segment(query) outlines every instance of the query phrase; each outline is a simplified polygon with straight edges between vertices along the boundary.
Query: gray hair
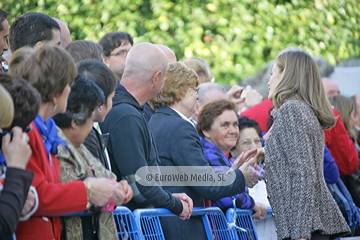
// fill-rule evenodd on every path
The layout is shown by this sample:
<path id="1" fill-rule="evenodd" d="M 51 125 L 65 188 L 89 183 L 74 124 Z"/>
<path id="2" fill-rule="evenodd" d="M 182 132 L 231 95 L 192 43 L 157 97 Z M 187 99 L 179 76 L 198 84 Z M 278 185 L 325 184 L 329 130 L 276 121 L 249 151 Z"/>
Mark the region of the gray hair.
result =
<path id="1" fill-rule="evenodd" d="M 206 93 L 211 90 L 216 90 L 222 93 L 227 94 L 227 92 L 225 88 L 220 85 L 216 83 L 211 82 L 207 82 L 199 85 L 199 89 L 198 96 L 199 97 L 198 101 L 201 106 L 204 105 L 204 101 L 206 96 Z"/>

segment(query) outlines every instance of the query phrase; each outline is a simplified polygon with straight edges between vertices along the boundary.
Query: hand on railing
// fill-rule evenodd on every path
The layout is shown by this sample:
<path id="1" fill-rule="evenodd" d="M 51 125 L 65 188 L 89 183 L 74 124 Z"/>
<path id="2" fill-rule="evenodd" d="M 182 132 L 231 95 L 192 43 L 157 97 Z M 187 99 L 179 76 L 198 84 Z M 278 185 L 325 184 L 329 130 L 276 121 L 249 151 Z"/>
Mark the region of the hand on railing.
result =
<path id="1" fill-rule="evenodd" d="M 255 219 L 261 219 L 265 216 L 267 212 L 267 207 L 263 204 L 258 202 L 256 203 L 255 204 L 254 208 L 251 209 L 254 211 L 254 214 L 251 216 Z"/>
<path id="2" fill-rule="evenodd" d="M 90 203 L 96 206 L 102 206 L 109 202 L 110 200 L 116 203 L 116 205 L 120 205 L 124 202 L 126 194 L 123 185 L 120 183 L 110 181 L 106 178 L 85 178 L 84 183 L 88 185 L 88 199 Z"/>
<path id="3" fill-rule="evenodd" d="M 179 218 L 183 220 L 188 219 L 190 218 L 193 210 L 193 202 L 192 200 L 187 194 L 183 193 L 173 193 L 172 195 L 179 199 L 182 203 L 183 207 L 183 211 L 179 216 Z"/>

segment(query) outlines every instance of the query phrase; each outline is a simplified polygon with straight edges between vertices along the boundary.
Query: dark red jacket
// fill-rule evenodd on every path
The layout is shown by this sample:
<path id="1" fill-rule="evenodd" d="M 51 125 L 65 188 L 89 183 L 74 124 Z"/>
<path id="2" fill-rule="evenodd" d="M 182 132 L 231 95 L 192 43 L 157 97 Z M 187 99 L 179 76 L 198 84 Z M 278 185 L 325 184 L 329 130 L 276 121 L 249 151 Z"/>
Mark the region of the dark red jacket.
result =
<path id="1" fill-rule="evenodd" d="M 56 159 L 55 155 L 51 154 L 52 164 L 48 157 L 41 136 L 34 123 L 31 123 L 32 129 L 29 133 L 30 141 L 29 143 L 32 151 L 32 154 L 30 158 L 26 169 L 34 173 L 34 179 L 31 185 L 36 188 L 39 199 L 39 208 L 30 219 L 24 222 L 20 222 L 16 231 L 16 236 L 18 240 L 60 240 L 60 221 L 58 217 L 50 217 L 62 214 L 85 211 L 87 203 L 87 195 L 85 186 L 82 181 L 75 181 L 67 183 L 60 183 L 60 162 Z"/>
<path id="2" fill-rule="evenodd" d="M 342 119 L 339 112 L 333 108 L 334 115 L 338 118 L 336 124 L 333 128 L 324 131 L 325 135 L 325 143 L 331 153 L 332 158 L 333 157 L 341 175 L 350 175 L 355 172 L 358 168 L 358 156 L 357 151 L 353 142 L 349 136 L 346 130 Z"/>

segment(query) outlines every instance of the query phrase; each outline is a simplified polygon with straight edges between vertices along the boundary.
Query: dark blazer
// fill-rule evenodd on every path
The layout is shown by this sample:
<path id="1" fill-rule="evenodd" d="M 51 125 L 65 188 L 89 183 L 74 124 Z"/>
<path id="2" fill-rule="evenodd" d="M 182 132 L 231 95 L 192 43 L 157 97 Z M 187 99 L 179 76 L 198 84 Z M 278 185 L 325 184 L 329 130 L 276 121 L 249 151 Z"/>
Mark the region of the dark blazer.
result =
<path id="1" fill-rule="evenodd" d="M 155 113 L 149 121 L 149 125 L 154 137 L 158 152 L 160 162 L 159 163 L 160 166 L 210 166 L 204 158 L 202 146 L 199 136 L 194 126 L 189 122 L 185 120 L 171 108 L 167 107 L 162 107 L 157 109 Z M 165 189 L 173 193 L 180 193 L 184 192 L 190 196 L 194 203 L 194 207 L 202 207 L 202 199 L 217 200 L 229 196 L 235 195 L 244 191 L 245 183 L 244 177 L 240 170 L 235 170 L 236 180 L 231 184 L 227 186 L 174 186 L 168 187 L 164 186 Z M 175 219 L 172 221 L 162 222 L 165 235 L 169 234 L 167 239 L 198 239 L 205 238 L 203 228 L 200 226 L 201 222 L 199 219 L 192 219 L 183 221 Z"/>

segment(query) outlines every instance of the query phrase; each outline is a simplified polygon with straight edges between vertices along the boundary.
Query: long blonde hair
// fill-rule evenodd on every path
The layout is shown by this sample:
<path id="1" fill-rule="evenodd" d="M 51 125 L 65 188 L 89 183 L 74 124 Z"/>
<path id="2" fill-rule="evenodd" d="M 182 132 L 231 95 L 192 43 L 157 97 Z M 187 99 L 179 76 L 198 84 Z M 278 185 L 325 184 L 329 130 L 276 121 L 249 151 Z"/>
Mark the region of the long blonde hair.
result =
<path id="1" fill-rule="evenodd" d="M 273 103 L 276 108 L 279 108 L 288 98 L 293 96 L 309 105 L 315 113 L 321 125 L 326 129 L 330 128 L 335 125 L 336 121 L 330 104 L 321 81 L 319 70 L 313 58 L 305 52 L 301 50 L 289 50 L 281 52 L 276 59 L 276 63 L 279 68 L 282 75 L 280 82 L 274 91 Z"/>
<path id="2" fill-rule="evenodd" d="M 354 129 L 351 128 L 350 121 L 352 112 L 354 111 L 356 107 L 354 102 L 349 98 L 342 95 L 332 95 L 334 96 L 329 96 L 328 98 L 331 104 L 335 109 L 339 111 L 340 114 L 344 124 L 345 128 L 347 131 L 349 136 L 353 138 L 355 137 Z"/>

